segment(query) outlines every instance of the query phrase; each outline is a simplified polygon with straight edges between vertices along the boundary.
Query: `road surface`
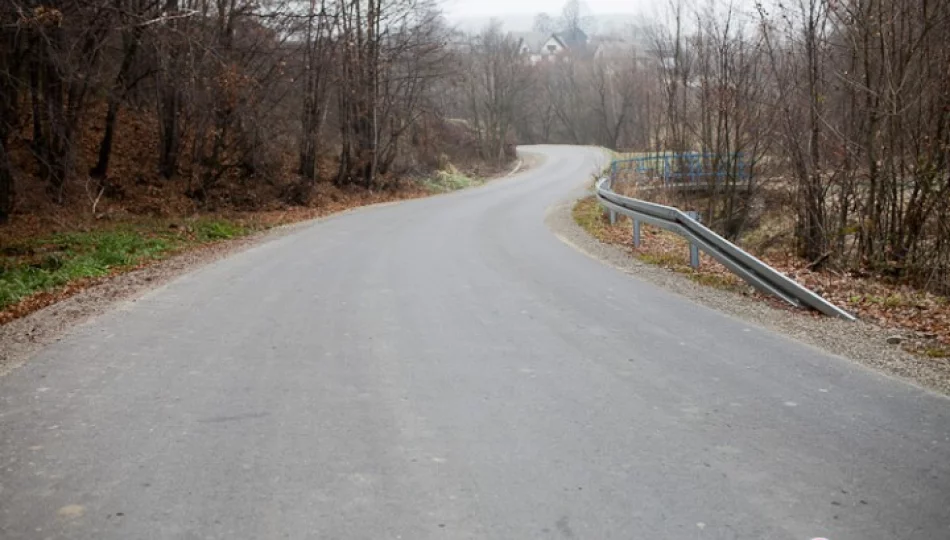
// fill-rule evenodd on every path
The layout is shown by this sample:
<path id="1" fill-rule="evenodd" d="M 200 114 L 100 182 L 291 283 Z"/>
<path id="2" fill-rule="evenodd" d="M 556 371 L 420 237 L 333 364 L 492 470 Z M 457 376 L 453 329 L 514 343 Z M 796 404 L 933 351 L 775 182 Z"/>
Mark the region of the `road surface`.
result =
<path id="1" fill-rule="evenodd" d="M 137 539 L 657 539 L 893 540 L 950 539 L 950 401 L 687 301 L 590 259 L 561 242 L 544 225 L 545 211 L 588 182 L 601 155 L 587 148 L 541 147 L 547 162 L 532 171 L 476 189 L 434 198 L 366 209 L 318 222 L 197 271 L 89 323 L 0 381 L 0 538 Z"/>

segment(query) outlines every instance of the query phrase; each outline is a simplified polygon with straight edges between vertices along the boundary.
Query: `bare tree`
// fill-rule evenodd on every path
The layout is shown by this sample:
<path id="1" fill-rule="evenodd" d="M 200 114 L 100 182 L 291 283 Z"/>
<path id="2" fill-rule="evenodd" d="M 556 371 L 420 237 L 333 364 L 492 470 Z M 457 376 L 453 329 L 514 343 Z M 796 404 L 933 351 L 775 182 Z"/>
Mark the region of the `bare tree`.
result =
<path id="1" fill-rule="evenodd" d="M 559 23 L 561 31 L 569 35 L 575 35 L 584 32 L 588 32 L 593 30 L 594 20 L 589 14 L 590 10 L 586 3 L 582 0 L 567 0 L 562 8 Z"/>
<path id="2" fill-rule="evenodd" d="M 1 10 L 0 15 L 0 226 L 8 221 L 14 205 L 14 172 L 8 149 L 12 135 L 16 132 L 19 127 L 17 121 L 18 116 L 17 111 L 22 86 L 20 77 L 22 72 L 25 55 L 20 33 L 16 31 L 16 13 L 11 10 Z"/>
<path id="3" fill-rule="evenodd" d="M 0 220 L 6 220 L 13 207 L 15 180 L 25 165 L 20 158 L 24 141 L 53 199 L 65 202 L 69 184 L 100 196 L 123 180 L 112 178 L 116 152 L 145 146 L 157 159 L 134 173 L 137 179 L 182 177 L 186 192 L 201 204 L 210 204 L 215 193 L 232 205 L 255 198 L 244 190 L 252 180 L 265 185 L 280 184 L 283 176 L 295 176 L 290 183 L 307 190 L 323 179 L 320 172 L 336 166 L 335 183 L 377 188 L 422 162 L 430 164 L 438 159 L 418 155 L 423 149 L 439 154 L 430 132 L 438 131 L 445 100 L 438 92 L 459 68 L 450 63 L 449 33 L 435 0 L 76 0 L 39 3 L 35 0 L 12 0 L 0 8 L 0 113 Z M 134 117 L 135 132 L 147 126 L 153 131 L 141 141 L 128 141 L 122 116 Z M 304 203 L 289 187 L 277 191 Z M 19 136 L 25 127 L 33 137 Z M 32 182 L 32 169 L 23 178 Z"/>
<path id="4" fill-rule="evenodd" d="M 182 102 L 182 84 L 188 80 L 188 70 L 185 64 L 188 59 L 181 45 L 183 33 L 179 33 L 183 24 L 179 7 L 179 0 L 165 0 L 162 18 L 168 18 L 155 26 L 156 30 L 155 42 L 159 76 L 157 85 L 158 97 L 156 101 L 160 128 L 160 144 L 158 156 L 158 169 L 164 178 L 172 178 L 177 172 L 182 141 L 180 121 Z"/>
<path id="5" fill-rule="evenodd" d="M 406 126 L 397 118 L 397 114 L 409 112 L 409 119 L 413 118 L 422 86 L 418 83 L 432 80 L 429 75 L 415 69 L 438 57 L 444 40 L 440 33 L 441 20 L 437 11 L 429 0 L 403 0 L 395 2 L 339 0 L 340 83 L 346 91 L 338 92 L 342 148 L 337 181 L 342 184 L 356 182 L 371 187 L 381 171 L 386 171 L 393 160 Z M 395 107 L 398 101 L 405 107 Z"/>
<path id="6" fill-rule="evenodd" d="M 505 159 L 507 142 L 520 108 L 532 89 L 532 73 L 525 58 L 520 52 L 517 42 L 502 31 L 499 23 L 495 22 L 472 40 L 469 55 L 470 64 L 466 70 L 471 123 L 476 133 L 483 158 L 498 163 Z"/>
<path id="7" fill-rule="evenodd" d="M 300 156 L 299 171 L 303 179 L 311 183 L 317 180 L 317 172 L 316 168 L 320 142 L 330 105 L 331 69 L 336 47 L 332 32 L 337 23 L 335 6 L 328 6 L 327 0 L 310 0 L 303 46 L 303 74 L 302 127 L 300 139 Z"/>
<path id="8" fill-rule="evenodd" d="M 105 117 L 103 135 L 99 145 L 98 158 L 96 163 L 89 171 L 90 176 L 101 181 L 107 177 L 120 107 L 136 84 L 151 74 L 151 68 L 145 66 L 140 55 L 144 32 L 147 28 L 147 21 L 158 15 L 157 9 L 161 6 L 160 0 L 129 0 L 126 6 L 118 15 L 118 21 L 122 28 L 121 35 L 122 52 L 120 64 L 108 94 L 107 112 Z"/>
<path id="9" fill-rule="evenodd" d="M 557 23 L 553 17 L 546 13 L 538 13 L 535 17 L 533 23 L 533 31 L 548 35 L 557 31 Z"/>

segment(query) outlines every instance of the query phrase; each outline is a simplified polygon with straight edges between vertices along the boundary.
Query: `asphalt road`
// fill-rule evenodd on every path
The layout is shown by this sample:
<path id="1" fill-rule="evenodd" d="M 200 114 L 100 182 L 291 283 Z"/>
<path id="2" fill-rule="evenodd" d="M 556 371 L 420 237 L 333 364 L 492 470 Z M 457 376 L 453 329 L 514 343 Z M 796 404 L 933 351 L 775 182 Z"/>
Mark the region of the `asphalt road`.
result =
<path id="1" fill-rule="evenodd" d="M 448 196 L 371 208 L 327 219 L 191 273 L 82 327 L 0 381 L 0 539 L 174 539 L 765 539 L 950 539 L 950 401 L 681 299 L 586 257 L 559 241 L 543 224 L 546 210 L 588 181 L 600 154 L 584 148 L 542 147 L 547 162 L 526 174 Z"/>

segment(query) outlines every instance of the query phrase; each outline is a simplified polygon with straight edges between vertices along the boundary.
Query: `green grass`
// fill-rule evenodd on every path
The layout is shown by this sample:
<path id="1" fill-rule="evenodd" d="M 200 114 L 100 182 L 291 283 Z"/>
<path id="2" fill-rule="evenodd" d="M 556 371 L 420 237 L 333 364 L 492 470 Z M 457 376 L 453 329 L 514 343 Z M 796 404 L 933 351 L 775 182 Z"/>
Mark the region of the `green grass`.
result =
<path id="1" fill-rule="evenodd" d="M 690 274 L 690 278 L 700 284 L 705 286 L 724 290 L 735 291 L 741 291 L 743 288 L 740 282 L 731 276 L 727 276 L 715 274 L 706 274 L 694 272 Z"/>
<path id="2" fill-rule="evenodd" d="M 453 170 L 447 171 L 438 171 L 434 177 L 422 180 L 422 183 L 426 190 L 432 193 L 444 193 L 464 189 L 478 185 L 483 182 L 472 178 Z"/>
<path id="3" fill-rule="evenodd" d="M 192 227 L 196 239 L 200 242 L 207 242 L 230 239 L 248 234 L 250 231 L 247 226 L 233 222 L 221 220 L 203 220 L 195 223 Z"/>
<path id="4" fill-rule="evenodd" d="M 683 255 L 676 255 L 669 253 L 662 252 L 656 253 L 644 252 L 637 255 L 639 259 L 649 264 L 666 267 L 681 273 L 690 273 L 692 269 L 687 263 Z"/>
<path id="5" fill-rule="evenodd" d="M 572 215 L 575 222 L 591 235 L 600 240 L 605 240 L 607 223 L 604 217 L 604 211 L 598 201 L 594 197 L 589 197 L 581 200 L 576 203 L 572 210 Z"/>
<path id="6" fill-rule="evenodd" d="M 633 256 L 645 263 L 666 268 L 674 272 L 686 275 L 691 279 L 705 286 L 728 290 L 742 290 L 739 282 L 732 277 L 695 270 L 689 265 L 684 246 L 684 252 L 680 254 L 658 251 L 638 250 Z M 572 215 L 575 222 L 591 235 L 601 241 L 609 241 L 617 236 L 609 234 L 609 221 L 605 218 L 603 209 L 597 200 L 591 196 L 577 202 L 572 210 Z"/>
<path id="7" fill-rule="evenodd" d="M 924 350 L 923 355 L 929 358 L 940 359 L 946 358 L 950 358 L 950 348 L 940 347 L 932 347 Z"/>
<path id="8" fill-rule="evenodd" d="M 170 228 L 167 223 L 127 224 L 110 229 L 59 234 L 34 239 L 4 248 L 0 260 L 0 311 L 38 292 L 52 291 L 78 280 L 105 276 L 118 271 L 133 268 L 147 261 L 162 259 L 190 246 L 223 240 L 249 234 L 254 228 L 231 221 L 210 219 L 195 221 L 185 228 Z"/>
<path id="9" fill-rule="evenodd" d="M 849 297 L 849 302 L 855 304 L 868 303 L 890 308 L 909 307 L 916 306 L 917 302 L 913 295 L 903 295 L 899 293 L 893 293 L 886 296 L 882 296 L 870 294 L 856 295 Z"/>

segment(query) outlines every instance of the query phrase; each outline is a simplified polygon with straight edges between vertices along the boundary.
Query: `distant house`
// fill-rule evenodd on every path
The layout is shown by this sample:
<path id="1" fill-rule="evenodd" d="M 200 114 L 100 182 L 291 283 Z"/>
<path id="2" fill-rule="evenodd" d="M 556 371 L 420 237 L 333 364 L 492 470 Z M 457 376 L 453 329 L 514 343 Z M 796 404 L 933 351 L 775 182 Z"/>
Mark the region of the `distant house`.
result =
<path id="1" fill-rule="evenodd" d="M 582 30 L 576 30 L 572 32 L 559 32 L 548 35 L 536 32 L 521 32 L 511 34 L 519 42 L 519 49 L 523 55 L 529 58 L 532 64 L 536 64 L 542 61 L 550 61 L 571 55 L 584 55 L 589 54 L 589 38 Z"/>
<path id="2" fill-rule="evenodd" d="M 576 29 L 571 31 L 554 33 L 545 44 L 546 49 L 555 53 L 564 52 L 580 55 L 588 52 L 589 38 L 586 33 L 579 29 Z"/>
<path id="3" fill-rule="evenodd" d="M 648 38 L 645 31 L 628 37 L 606 36 L 590 37 L 579 29 L 572 32 L 558 32 L 550 34 L 535 32 L 512 32 L 511 37 L 517 42 L 520 54 L 529 60 L 533 66 L 543 62 L 550 62 L 560 59 L 574 58 L 597 59 L 615 66 L 632 64 L 641 69 L 670 68 L 673 60 L 660 53 Z"/>
<path id="4" fill-rule="evenodd" d="M 514 32 L 510 35 L 517 41 L 521 55 L 529 58 L 532 64 L 540 62 L 543 58 L 542 52 L 545 42 L 549 38 L 545 34 L 538 32 Z"/>

